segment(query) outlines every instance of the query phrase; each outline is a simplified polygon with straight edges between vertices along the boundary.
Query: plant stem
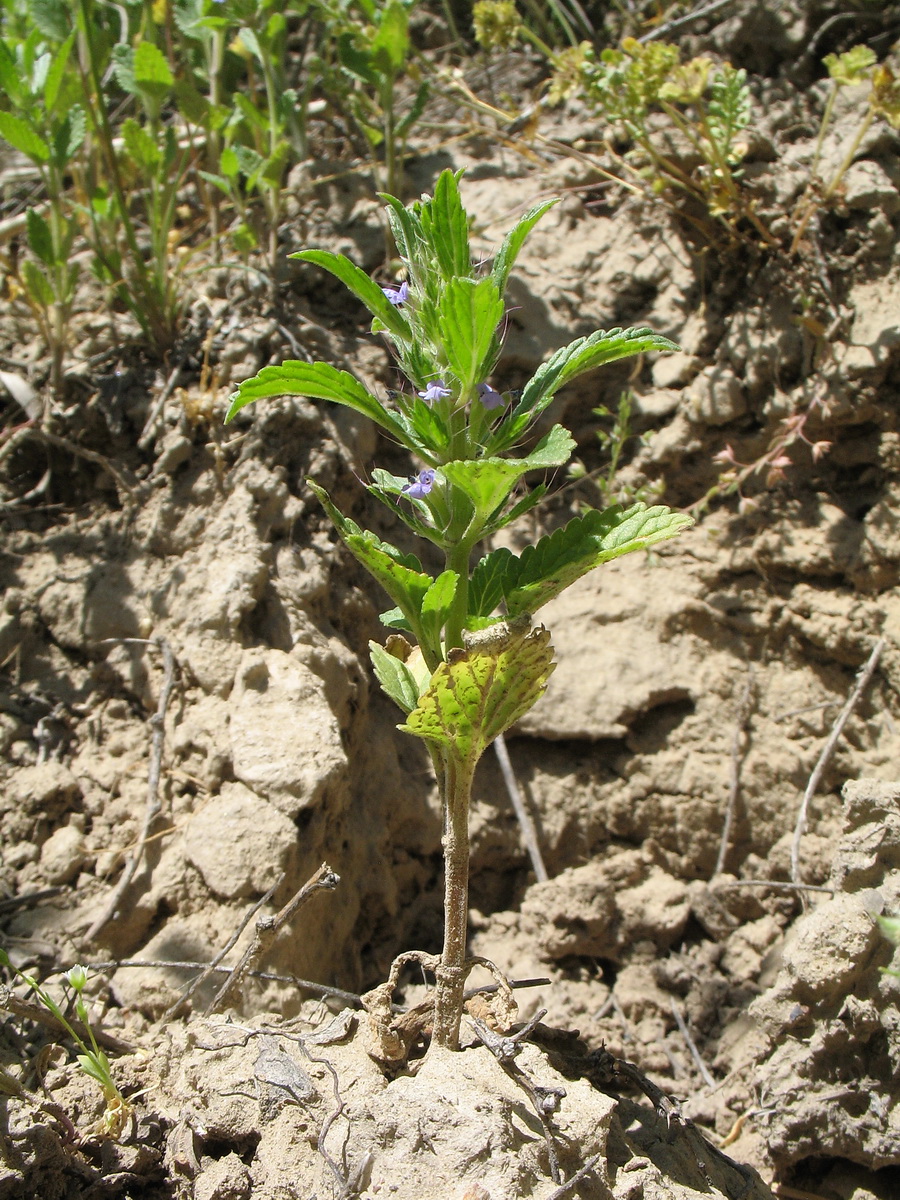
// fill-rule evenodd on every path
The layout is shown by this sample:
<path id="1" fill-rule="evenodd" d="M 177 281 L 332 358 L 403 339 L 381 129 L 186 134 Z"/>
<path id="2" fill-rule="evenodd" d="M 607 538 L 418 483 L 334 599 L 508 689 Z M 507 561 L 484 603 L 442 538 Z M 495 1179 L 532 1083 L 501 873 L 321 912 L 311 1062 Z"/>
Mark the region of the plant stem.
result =
<path id="1" fill-rule="evenodd" d="M 466 951 L 468 912 L 469 839 L 468 820 L 474 765 L 448 756 L 445 762 L 441 791 L 444 815 L 445 909 L 445 933 L 440 965 L 436 972 L 433 1044 L 456 1050 L 459 1044 L 459 1028 L 462 1015 L 464 986 L 467 974 Z"/>
<path id="2" fill-rule="evenodd" d="M 445 652 L 463 645 L 462 636 L 468 609 L 469 560 L 471 547 L 469 542 L 464 542 L 452 547 L 446 553 L 446 569 L 454 571 L 458 576 L 457 590 L 445 626 Z"/>

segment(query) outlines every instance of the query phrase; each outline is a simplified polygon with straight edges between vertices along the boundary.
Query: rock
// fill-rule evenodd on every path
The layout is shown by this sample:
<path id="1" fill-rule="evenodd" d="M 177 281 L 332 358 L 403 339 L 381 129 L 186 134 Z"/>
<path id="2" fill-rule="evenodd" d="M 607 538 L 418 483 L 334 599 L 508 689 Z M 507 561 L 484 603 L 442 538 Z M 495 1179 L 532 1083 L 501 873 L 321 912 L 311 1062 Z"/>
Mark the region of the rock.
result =
<path id="1" fill-rule="evenodd" d="M 844 201 L 850 209 L 871 210 L 879 210 L 888 216 L 894 215 L 900 208 L 900 195 L 884 170 L 876 163 L 866 159 L 852 164 L 844 176 L 842 183 Z"/>
<path id="2" fill-rule="evenodd" d="M 742 384 L 731 370 L 720 366 L 714 366 L 704 370 L 690 385 L 689 394 L 692 416 L 695 421 L 714 427 L 725 425 L 743 415 L 747 409 L 747 399 Z"/>
<path id="3" fill-rule="evenodd" d="M 86 861 L 87 855 L 83 833 L 75 824 L 69 824 L 54 831 L 42 846 L 40 857 L 40 867 L 49 884 L 55 886 L 69 883 L 73 880 Z"/>
<path id="4" fill-rule="evenodd" d="M 693 355 L 681 352 L 660 356 L 652 366 L 651 374 L 654 384 L 659 388 L 675 388 L 683 386 L 691 381 L 696 375 L 700 367 L 700 359 Z"/>
<path id="5" fill-rule="evenodd" d="M 348 765 L 341 739 L 339 723 L 325 699 L 322 680 L 294 657 L 280 650 L 245 650 L 236 680 L 229 729 L 235 777 L 271 802 L 293 820 L 302 809 L 319 804 L 328 786 L 340 780 Z"/>
<path id="6" fill-rule="evenodd" d="M 243 1200 L 250 1195 L 252 1182 L 249 1170 L 233 1150 L 222 1158 L 204 1162 L 202 1170 L 194 1185 L 193 1194 L 195 1200 Z"/>
<path id="7" fill-rule="evenodd" d="M 293 824 L 282 812 L 241 784 L 224 784 L 221 794 L 210 801 L 189 821 L 185 834 L 186 856 L 200 872 L 210 889 L 220 896 L 230 899 L 265 893 L 281 872 L 290 870 L 297 848 L 297 831 Z"/>

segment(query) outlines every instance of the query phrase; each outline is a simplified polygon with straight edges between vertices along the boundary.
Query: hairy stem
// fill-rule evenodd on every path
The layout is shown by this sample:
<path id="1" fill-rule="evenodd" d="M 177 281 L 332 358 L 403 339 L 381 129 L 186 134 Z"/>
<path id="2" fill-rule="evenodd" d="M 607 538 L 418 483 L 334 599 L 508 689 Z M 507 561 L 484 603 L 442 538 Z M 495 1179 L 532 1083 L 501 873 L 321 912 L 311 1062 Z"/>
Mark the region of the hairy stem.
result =
<path id="1" fill-rule="evenodd" d="M 462 1015 L 464 986 L 468 971 L 466 965 L 466 947 L 468 912 L 469 839 L 468 819 L 474 764 L 447 757 L 442 784 L 444 819 L 445 901 L 445 933 L 440 965 L 436 972 L 433 1044 L 453 1049 L 458 1049 L 460 1023 Z"/>

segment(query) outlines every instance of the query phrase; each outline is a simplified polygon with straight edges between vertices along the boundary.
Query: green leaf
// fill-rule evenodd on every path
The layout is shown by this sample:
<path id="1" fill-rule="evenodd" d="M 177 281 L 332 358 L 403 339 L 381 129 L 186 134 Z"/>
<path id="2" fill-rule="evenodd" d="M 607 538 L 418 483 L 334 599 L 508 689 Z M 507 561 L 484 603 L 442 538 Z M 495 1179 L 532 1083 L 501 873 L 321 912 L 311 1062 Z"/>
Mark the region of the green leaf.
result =
<path id="1" fill-rule="evenodd" d="M 395 607 L 380 614 L 379 617 L 380 622 L 388 628 L 402 630 L 408 632 L 412 631 L 410 625 L 399 607 Z"/>
<path id="2" fill-rule="evenodd" d="M 18 64 L 6 40 L 0 37 L 0 90 L 18 107 L 22 107 L 25 100 L 23 82 Z"/>
<path id="3" fill-rule="evenodd" d="M 42 309 L 48 309 L 55 303 L 55 297 L 51 284 L 42 270 L 31 259 L 26 259 L 22 264 L 22 274 L 26 289 L 30 298 Z"/>
<path id="4" fill-rule="evenodd" d="M 518 558 L 504 547 L 483 557 L 474 570 L 470 588 L 470 608 L 474 616 L 488 616 L 503 600 L 511 617 L 536 611 L 589 571 L 606 562 L 675 536 L 694 522 L 687 515 L 675 513 L 665 506 L 648 507 L 638 503 L 626 510 L 617 505 L 603 511 L 594 510 L 575 518 L 564 527 L 526 547 Z"/>
<path id="5" fill-rule="evenodd" d="M 221 153 L 219 166 L 224 176 L 232 180 L 236 179 L 240 172 L 240 163 L 237 155 L 234 149 L 230 147 L 226 147 Z"/>
<path id="6" fill-rule="evenodd" d="M 501 515 L 497 515 L 485 526 L 480 537 L 484 538 L 489 537 L 503 528 L 511 524 L 524 514 L 538 505 L 548 490 L 547 484 L 539 484 L 515 503 L 511 509 Z"/>
<path id="7" fill-rule="evenodd" d="M 238 37 L 245 48 L 259 63 L 264 64 L 265 60 L 256 33 L 251 29 L 244 26 L 238 30 Z"/>
<path id="8" fill-rule="evenodd" d="M 648 351 L 674 351 L 678 349 L 675 343 L 645 327 L 636 327 L 627 329 L 599 330 L 588 336 L 577 339 L 559 350 L 539 368 L 528 382 L 516 407 L 498 427 L 486 448 L 486 452 L 494 454 L 515 443 L 522 433 L 551 402 L 557 390 L 578 376 L 605 364 Z"/>
<path id="9" fill-rule="evenodd" d="M 466 496 L 472 506 L 473 512 L 466 535 L 472 542 L 479 540 L 483 527 L 496 510 L 505 502 L 518 480 L 527 468 L 522 468 L 520 461 L 497 458 L 484 458 L 476 460 L 455 460 L 443 465 L 442 469 L 446 479 Z"/>
<path id="10" fill-rule="evenodd" d="M 73 105 L 68 111 L 65 118 L 54 131 L 52 154 L 54 163 L 59 169 L 64 169 L 77 153 L 83 144 L 86 132 L 86 115 L 84 109 L 78 105 Z"/>
<path id="11" fill-rule="evenodd" d="M 392 77 L 398 74 L 402 69 L 409 51 L 408 17 L 406 8 L 400 0 L 388 0 L 382 11 L 377 33 L 371 44 L 372 57 L 382 74 Z"/>
<path id="12" fill-rule="evenodd" d="M 131 46 L 120 42 L 113 47 L 112 54 L 112 62 L 113 72 L 120 87 L 130 95 L 138 95 L 139 93 L 136 82 L 134 68 L 134 59 L 135 51 Z"/>
<path id="13" fill-rule="evenodd" d="M 74 30 L 65 40 L 54 57 L 49 68 L 44 84 L 43 93 L 44 104 L 48 113 L 52 113 L 64 78 L 70 52 L 75 38 Z"/>
<path id="14" fill-rule="evenodd" d="M 168 63 L 161 50 L 152 42 L 143 40 L 137 46 L 134 52 L 133 63 L 134 80 L 138 89 L 152 97 L 157 101 L 161 101 L 173 87 L 175 80 Z"/>
<path id="15" fill-rule="evenodd" d="M 369 648 L 375 674 L 384 691 L 408 715 L 418 704 L 420 693 L 424 688 L 420 686 L 412 669 L 403 661 L 376 642 L 370 640 Z"/>
<path id="16" fill-rule="evenodd" d="M 344 255 L 322 250 L 305 250 L 293 254 L 289 257 L 312 263 L 328 271 L 342 282 L 396 338 L 408 342 L 413 336 L 408 322 L 398 308 L 390 303 L 381 287 Z"/>
<path id="17" fill-rule="evenodd" d="M 450 279 L 441 294 L 437 321 L 439 334 L 450 368 L 459 380 L 465 393 L 469 392 L 490 373 L 498 346 L 496 330 L 503 316 L 504 305 L 493 279 L 488 277 L 478 281 L 467 278 Z"/>
<path id="18" fill-rule="evenodd" d="M 325 491 L 311 480 L 307 480 L 308 485 L 323 505 L 348 549 L 379 583 L 402 611 L 414 631 L 418 630 L 421 605 L 433 581 L 431 577 L 423 572 L 418 559 L 412 555 L 405 555 L 389 544 L 383 542 L 372 533 L 362 531 L 358 525 L 339 511 Z"/>
<path id="19" fill-rule="evenodd" d="M 286 395 L 297 395 L 341 403 L 369 417 L 400 440 L 405 442 L 402 429 L 377 398 L 373 396 L 350 374 L 325 363 L 308 363 L 297 360 L 286 360 L 282 364 L 265 367 L 254 377 L 241 383 L 231 402 L 226 418 L 226 424 L 245 406 L 262 398 Z"/>
<path id="20" fill-rule="evenodd" d="M 501 296 L 504 294 L 510 272 L 521 249 L 529 233 L 540 218 L 557 203 L 559 199 L 553 199 L 539 204 L 529 209 L 512 230 L 506 235 L 499 251 L 494 260 L 491 271 L 491 275 Z"/>
<path id="21" fill-rule="evenodd" d="M 56 262 L 56 253 L 50 228 L 44 218 L 34 209 L 30 208 L 26 212 L 27 239 L 30 248 L 37 257 L 48 266 L 54 266 Z"/>
<path id="22" fill-rule="evenodd" d="M 420 613 L 422 628 L 429 646 L 437 650 L 441 643 L 441 633 L 448 617 L 459 584 L 459 576 L 455 571 L 447 570 L 436 578 L 423 599 Z"/>
<path id="23" fill-rule="evenodd" d="M 506 459 L 495 457 L 472 460 L 455 460 L 443 465 L 442 470 L 446 478 L 466 495 L 472 504 L 475 516 L 470 525 L 472 535 L 483 536 L 483 526 L 506 501 L 517 481 L 529 471 L 557 467 L 567 463 L 576 444 L 567 430 L 557 424 L 538 444 L 534 451 L 524 459 Z"/>
<path id="24" fill-rule="evenodd" d="M 840 54 L 829 54 L 822 60 L 832 78 L 839 86 L 844 86 L 862 83 L 870 79 L 877 60 L 876 54 L 870 47 L 859 44 Z"/>
<path id="25" fill-rule="evenodd" d="M 72 17 L 70 7 L 62 0 L 28 0 L 27 9 L 31 21 L 44 36 L 54 41 L 62 42 L 69 35 L 72 28 Z"/>
<path id="26" fill-rule="evenodd" d="M 35 130 L 30 123 L 8 112 L 0 111 L 0 136 L 11 145 L 39 165 L 46 163 L 50 157 L 50 149 L 47 143 Z"/>
<path id="27" fill-rule="evenodd" d="M 430 94 L 430 83 L 426 80 L 420 85 L 410 109 L 396 125 L 395 133 L 396 137 L 401 138 L 405 137 L 414 124 L 419 120 L 423 113 Z"/>
<path id="28" fill-rule="evenodd" d="M 378 193 L 379 197 L 386 203 L 389 222 L 396 246 L 401 258 L 407 262 L 414 262 L 418 257 L 423 240 L 421 225 L 418 215 L 404 206 L 400 200 L 385 193 Z"/>
<path id="29" fill-rule="evenodd" d="M 152 177 L 162 160 L 162 153 L 150 133 L 133 118 L 129 117 L 123 123 L 121 131 L 126 151 L 128 155 L 139 169 L 147 175 Z"/>
<path id="30" fill-rule="evenodd" d="M 430 683 L 401 729 L 434 744 L 471 769 L 489 744 L 529 710 L 543 693 L 554 666 L 549 632 L 541 627 L 526 633 L 502 622 L 474 638 L 483 640 L 464 649 L 452 649 L 447 661 L 440 664 L 433 674 Z"/>
<path id="31" fill-rule="evenodd" d="M 201 127 L 206 127 L 210 117 L 210 105 L 208 99 L 200 93 L 196 87 L 192 78 L 188 76 L 184 76 L 175 81 L 174 91 L 178 112 L 184 116 L 187 120 Z"/>
<path id="32" fill-rule="evenodd" d="M 431 249 L 444 277 L 449 280 L 470 275 L 472 267 L 468 233 L 468 220 L 460 198 L 458 182 L 460 175 L 446 168 L 437 179 L 432 199 L 421 203 L 419 216 L 422 232 Z"/>

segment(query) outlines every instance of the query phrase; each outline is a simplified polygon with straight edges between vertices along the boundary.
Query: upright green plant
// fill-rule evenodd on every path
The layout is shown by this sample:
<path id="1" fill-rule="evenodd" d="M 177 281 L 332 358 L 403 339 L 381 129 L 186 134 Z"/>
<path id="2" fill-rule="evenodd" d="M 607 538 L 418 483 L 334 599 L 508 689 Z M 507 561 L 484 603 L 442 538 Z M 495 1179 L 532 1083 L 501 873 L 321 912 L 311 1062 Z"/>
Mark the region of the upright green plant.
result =
<path id="1" fill-rule="evenodd" d="M 100 1085 L 106 1104 L 103 1126 L 106 1133 L 119 1134 L 133 1110 L 114 1081 L 108 1057 L 99 1045 L 91 1024 L 83 994 L 87 981 L 87 972 L 83 966 L 73 966 L 64 977 L 74 993 L 76 1015 L 87 1035 L 87 1042 L 75 1028 L 53 996 L 32 976 L 14 966 L 5 951 L 0 948 L 0 965 L 8 969 L 26 985 L 59 1023 L 78 1048 L 76 1059 L 82 1071 Z"/>
<path id="2" fill-rule="evenodd" d="M 900 86 L 889 64 L 878 65 L 876 55 L 869 47 L 858 45 L 839 55 L 831 54 L 823 60 L 832 82 L 823 112 L 810 170 L 810 176 L 799 205 L 799 214 L 790 252 L 795 253 L 799 247 L 810 220 L 817 210 L 832 200 L 861 146 L 864 138 L 875 119 L 882 116 L 895 129 L 900 128 Z M 827 181 L 820 178 L 821 155 L 826 135 L 830 127 L 837 97 L 846 86 L 869 86 L 867 107 L 854 136 L 840 163 Z"/>
<path id="3" fill-rule="evenodd" d="M 595 566 L 678 534 L 691 520 L 662 506 L 590 510 L 516 554 L 504 547 L 487 552 L 472 567 L 471 556 L 478 544 L 533 507 L 548 489 L 527 479 L 565 467 L 576 445 L 566 428 L 555 424 L 526 454 L 516 452 L 561 387 L 592 368 L 646 351 L 676 349 L 672 342 L 644 328 L 595 332 L 560 349 L 536 371 L 514 403 L 487 382 L 500 357 L 506 281 L 527 235 L 554 201 L 532 207 L 506 237 L 489 270 L 479 269 L 472 254 L 457 175 L 445 170 L 429 196 L 405 208 L 396 197 L 383 196 L 406 278 L 400 286 L 382 289 L 344 256 L 313 248 L 294 256 L 331 272 L 364 303 L 373 316 L 373 331 L 384 332 L 410 385 L 386 403 L 349 374 L 323 362 L 290 361 L 267 368 L 240 386 L 232 401 L 227 420 L 255 400 L 287 393 L 333 401 L 365 414 L 423 464 L 409 480 L 375 469 L 369 491 L 418 536 L 434 544 L 444 556 L 444 570 L 433 578 L 417 558 L 367 532 L 339 511 L 321 486 L 309 481 L 348 548 L 382 586 L 396 606 L 381 616 L 393 633 L 385 646 L 370 644 L 379 683 L 407 716 L 400 728 L 424 740 L 434 765 L 444 810 L 445 935 L 436 975 L 434 1039 L 438 1045 L 457 1047 L 465 979 L 472 965 L 466 956 L 469 845 L 468 815 L 474 770 L 486 747 L 537 702 L 554 667 L 548 631 L 532 626 L 531 615 Z"/>
<path id="4" fill-rule="evenodd" d="M 683 63 L 677 46 L 658 41 L 643 43 L 627 37 L 619 49 L 605 49 L 596 59 L 589 45 L 583 45 L 577 63 L 570 56 L 561 61 L 562 76 L 551 85 L 551 94 L 564 95 L 572 92 L 575 78 L 580 77 L 579 94 L 638 147 L 638 161 L 633 170 L 655 196 L 681 193 L 700 202 L 712 218 L 733 233 L 740 221 L 747 221 L 766 244 L 775 245 L 775 240 L 757 216 L 752 202 L 741 187 L 739 166 L 748 148 L 743 136 L 751 119 L 751 99 L 745 71 L 700 56 Z M 650 119 L 655 112 L 664 114 L 697 158 L 697 166 L 688 165 L 667 148 Z"/>
<path id="5" fill-rule="evenodd" d="M 25 39 L 10 35 L 0 38 L 0 87 L 11 108 L 0 112 L 0 136 L 29 159 L 37 169 L 47 198 L 43 211 L 32 207 L 26 212 L 28 245 L 33 257 L 23 262 L 21 274 L 25 295 L 35 313 L 50 351 L 50 385 L 55 394 L 61 390 L 63 362 L 79 271 L 70 257 L 79 225 L 64 187 L 64 176 L 83 144 L 86 125 L 84 109 L 76 102 L 79 89 L 68 64 L 76 35 L 64 36 L 59 45 L 52 49 L 40 28 L 33 28 Z"/>
<path id="6" fill-rule="evenodd" d="M 163 107 L 172 97 L 175 79 L 166 57 L 154 42 L 141 36 L 113 45 L 93 0 L 74 0 L 78 47 L 77 61 L 94 151 L 85 168 L 82 182 L 89 221 L 89 238 L 98 274 L 129 310 L 157 351 L 166 351 L 175 339 L 185 299 L 181 281 L 173 268 L 172 245 L 177 193 L 182 185 L 190 156 L 190 146 L 179 146 L 174 129 L 161 121 Z M 117 141 L 110 115 L 111 104 L 105 81 L 112 66 L 117 83 L 137 102 L 138 115 L 128 117 L 121 128 L 122 142 Z"/>
<path id="7" fill-rule="evenodd" d="M 421 82 L 410 105 L 402 117 L 398 111 L 397 84 L 408 71 L 412 52 L 409 21 L 417 0 L 324 0 L 319 10 L 335 38 L 335 57 L 344 85 L 335 82 L 335 93 L 365 138 L 372 155 L 377 186 L 396 194 L 403 191 L 403 161 L 406 136 L 423 112 L 429 93 L 428 80 Z M 383 154 L 383 179 L 379 155 Z"/>

